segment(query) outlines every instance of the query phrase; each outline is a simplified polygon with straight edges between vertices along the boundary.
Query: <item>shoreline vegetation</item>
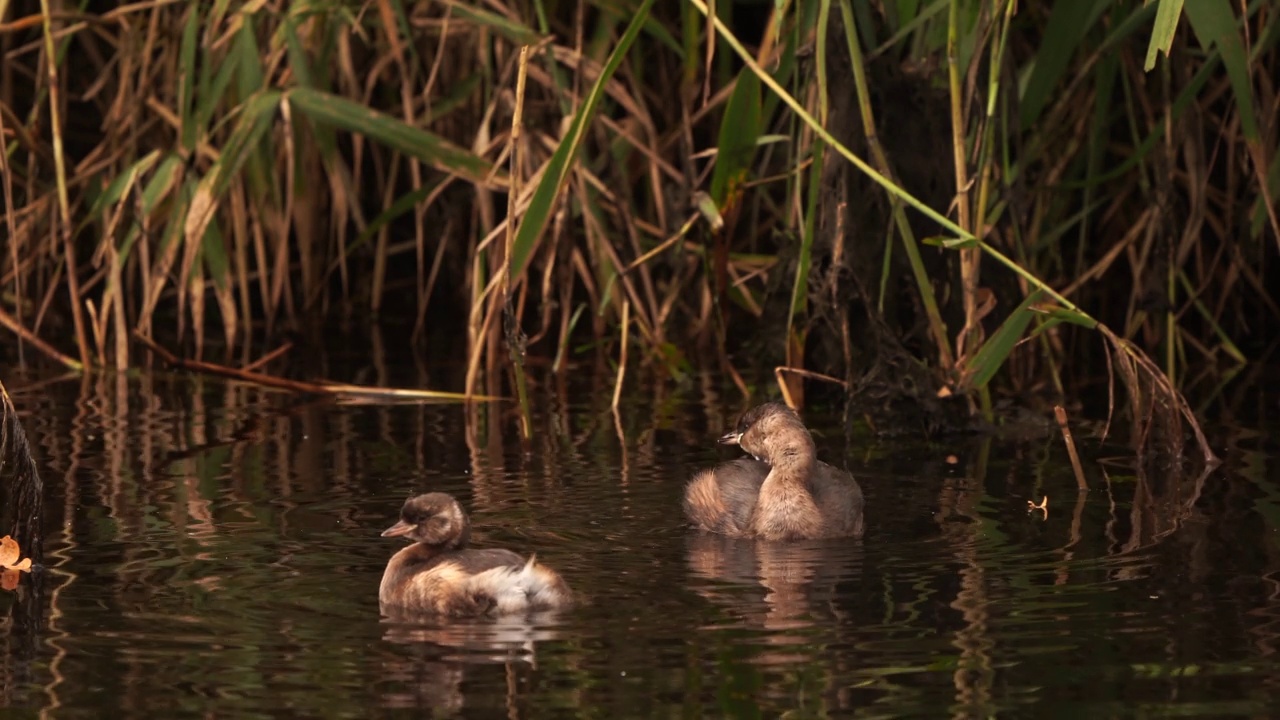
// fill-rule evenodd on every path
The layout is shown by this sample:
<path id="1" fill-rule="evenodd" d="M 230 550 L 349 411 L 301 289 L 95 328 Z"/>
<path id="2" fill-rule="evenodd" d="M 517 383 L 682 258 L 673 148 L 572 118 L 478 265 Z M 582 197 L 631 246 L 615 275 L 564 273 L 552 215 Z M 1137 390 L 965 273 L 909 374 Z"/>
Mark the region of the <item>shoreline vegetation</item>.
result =
<path id="1" fill-rule="evenodd" d="M 933 0 L 734 2 L 628 0 L 316 3 L 151 0 L 102 10 L 26 0 L 0 0 L 0 126 L 4 248 L 0 263 L 0 321 L 18 352 L 36 351 L 74 369 L 137 367 L 152 352 L 178 366 L 265 376 L 284 335 L 318 333 L 336 319 L 412 318 L 408 344 L 421 350 L 430 332 L 465 337 L 467 377 L 444 398 L 516 397 L 529 432 L 525 361 L 534 356 L 560 373 L 581 353 L 606 357 L 616 370 L 615 409 L 630 364 L 662 382 L 705 367 L 722 371 L 745 393 L 770 382 L 797 408 L 810 396 L 848 398 L 871 423 L 962 429 L 996 421 L 1004 401 L 1062 410 L 1107 387 L 1106 417 L 1122 407 L 1137 447 L 1180 453 L 1188 432 L 1206 461 L 1214 458 L 1195 418 L 1245 366 L 1270 354 L 1280 321 L 1278 99 L 1280 15 L 1271 3 Z"/>

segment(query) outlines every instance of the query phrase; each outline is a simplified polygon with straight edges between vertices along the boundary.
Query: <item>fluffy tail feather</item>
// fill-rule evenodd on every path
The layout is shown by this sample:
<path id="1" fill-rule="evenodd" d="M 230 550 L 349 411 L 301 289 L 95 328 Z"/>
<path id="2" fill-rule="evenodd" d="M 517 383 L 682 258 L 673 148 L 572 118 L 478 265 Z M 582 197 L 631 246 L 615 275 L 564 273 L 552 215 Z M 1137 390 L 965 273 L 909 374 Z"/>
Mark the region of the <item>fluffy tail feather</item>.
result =
<path id="1" fill-rule="evenodd" d="M 471 580 L 473 595 L 491 597 L 494 603 L 493 610 L 499 614 L 529 610 L 560 608 L 568 606 L 571 602 L 571 595 L 567 586 L 555 571 L 537 564 L 535 554 L 522 567 L 512 566 L 492 569 L 475 575 Z"/>

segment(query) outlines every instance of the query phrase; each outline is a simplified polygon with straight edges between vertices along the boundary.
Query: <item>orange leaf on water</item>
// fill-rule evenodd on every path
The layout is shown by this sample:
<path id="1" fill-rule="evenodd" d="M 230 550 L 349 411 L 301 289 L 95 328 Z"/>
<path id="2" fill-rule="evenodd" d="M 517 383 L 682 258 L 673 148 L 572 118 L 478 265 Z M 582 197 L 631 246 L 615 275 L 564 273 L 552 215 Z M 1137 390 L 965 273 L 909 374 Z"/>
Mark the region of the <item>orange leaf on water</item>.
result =
<path id="1" fill-rule="evenodd" d="M 31 567 L 31 562 L 30 558 L 26 558 L 19 561 L 21 550 L 17 541 L 6 535 L 0 541 L 0 566 L 8 570 L 21 571 L 29 572 Z"/>
<path id="2" fill-rule="evenodd" d="M 7 591 L 11 591 L 17 588 L 20 580 L 21 574 L 18 570 L 6 569 L 0 570 L 0 589 Z"/>

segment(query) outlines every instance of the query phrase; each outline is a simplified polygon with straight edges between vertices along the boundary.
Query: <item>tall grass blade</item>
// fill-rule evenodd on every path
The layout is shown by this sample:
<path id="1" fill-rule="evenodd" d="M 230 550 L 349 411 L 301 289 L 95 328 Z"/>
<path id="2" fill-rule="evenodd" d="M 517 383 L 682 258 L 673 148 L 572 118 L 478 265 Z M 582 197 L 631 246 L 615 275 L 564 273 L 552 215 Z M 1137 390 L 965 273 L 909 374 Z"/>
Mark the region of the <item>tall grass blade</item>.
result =
<path id="1" fill-rule="evenodd" d="M 182 148 L 190 153 L 195 149 L 198 138 L 197 134 L 198 130 L 194 117 L 194 107 L 196 94 L 194 85 L 197 81 L 196 62 L 198 26 L 201 18 L 200 3 L 196 2 L 187 7 L 188 16 L 184 25 L 179 54 L 178 82 L 178 106 Z"/>
<path id="2" fill-rule="evenodd" d="M 66 266 L 67 289 L 81 362 L 86 366 L 91 363 L 87 336 L 85 331 L 78 274 L 79 270 L 73 243 L 66 161 L 63 139 L 63 124 L 61 116 L 62 92 L 58 71 L 60 63 L 59 54 L 55 52 L 51 13 L 49 0 L 41 0 L 42 30 L 48 92 L 48 103 L 53 149 L 59 223 L 59 236 L 62 242 L 62 253 Z"/>

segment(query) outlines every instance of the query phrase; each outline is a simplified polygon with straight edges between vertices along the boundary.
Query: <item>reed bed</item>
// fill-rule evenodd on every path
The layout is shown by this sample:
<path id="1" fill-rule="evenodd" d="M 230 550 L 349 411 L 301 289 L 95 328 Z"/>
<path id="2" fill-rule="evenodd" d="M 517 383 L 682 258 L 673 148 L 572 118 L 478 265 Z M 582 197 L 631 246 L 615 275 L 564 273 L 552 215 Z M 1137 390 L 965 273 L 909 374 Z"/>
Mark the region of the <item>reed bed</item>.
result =
<path id="1" fill-rule="evenodd" d="M 412 318 L 411 345 L 423 349 L 431 336 L 466 336 L 465 394 L 524 394 L 526 352 L 562 371 L 584 347 L 677 379 L 692 365 L 722 369 L 744 389 L 776 377 L 788 402 L 804 404 L 805 391 L 851 393 L 881 423 L 907 401 L 927 414 L 995 419 L 998 396 L 1047 396 L 1049 408 L 1118 376 L 1127 386 L 1136 438 L 1181 441 L 1183 420 L 1199 435 L 1187 396 L 1211 403 L 1229 375 L 1265 352 L 1277 325 L 1280 159 L 1276 153 L 1280 22 L 1273 4 L 1213 2 L 1020 3 L 971 0 L 799 0 L 768 4 L 636 0 L 314 3 L 145 0 L 101 12 L 26 0 L 0 0 L 0 129 L 6 245 L 0 264 L 0 321 L 21 343 L 73 367 L 131 367 L 141 360 L 132 336 L 159 337 L 197 359 L 213 350 L 244 363 L 282 331 L 315 331 L 344 318 Z"/>

